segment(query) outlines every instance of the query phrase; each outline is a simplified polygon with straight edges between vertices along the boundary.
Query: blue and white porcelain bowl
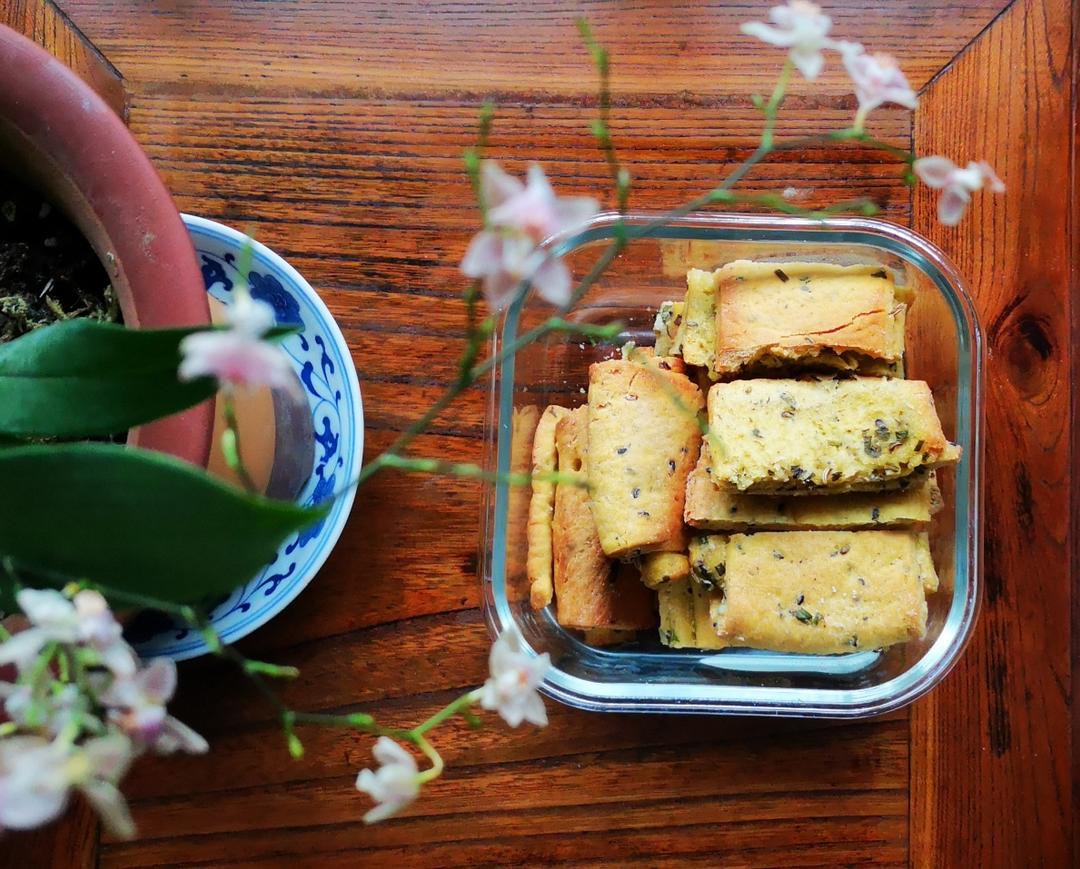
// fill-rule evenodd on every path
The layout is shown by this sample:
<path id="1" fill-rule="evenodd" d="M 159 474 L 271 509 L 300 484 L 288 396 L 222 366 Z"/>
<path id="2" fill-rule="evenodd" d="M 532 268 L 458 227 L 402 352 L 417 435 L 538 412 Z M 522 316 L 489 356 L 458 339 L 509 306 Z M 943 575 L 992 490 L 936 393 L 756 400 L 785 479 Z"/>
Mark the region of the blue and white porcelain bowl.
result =
<path id="1" fill-rule="evenodd" d="M 363 449 L 363 415 L 359 383 L 349 349 L 331 314 L 310 285 L 294 268 L 265 246 L 255 242 L 248 280 L 252 295 L 273 305 L 278 325 L 300 325 L 302 330 L 281 342 L 304 388 L 312 419 L 315 443 L 311 475 L 297 497 L 298 504 L 316 505 L 340 491 L 326 519 L 284 541 L 269 564 L 210 610 L 211 621 L 222 638 L 230 642 L 242 638 L 277 615 L 306 587 L 329 556 L 350 514 L 355 489 L 347 486 L 360 471 Z M 237 262 L 248 236 L 227 226 L 198 216 L 182 215 L 194 243 L 208 293 L 227 306 L 239 277 Z M 142 618 L 132 627 L 136 635 L 129 637 L 142 657 L 168 656 L 176 660 L 190 659 L 209 652 L 201 637 L 164 617 Z"/>

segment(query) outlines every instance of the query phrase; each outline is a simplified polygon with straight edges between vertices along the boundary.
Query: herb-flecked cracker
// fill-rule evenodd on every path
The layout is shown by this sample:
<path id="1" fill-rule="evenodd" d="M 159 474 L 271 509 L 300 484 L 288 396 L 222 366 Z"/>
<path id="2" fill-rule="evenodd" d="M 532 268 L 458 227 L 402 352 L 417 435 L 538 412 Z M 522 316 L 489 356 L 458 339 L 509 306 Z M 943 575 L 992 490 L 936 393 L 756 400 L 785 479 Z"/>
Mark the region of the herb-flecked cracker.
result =
<path id="1" fill-rule="evenodd" d="M 537 610 L 551 604 L 553 593 L 552 526 L 555 499 L 555 483 L 549 480 L 536 478 L 541 475 L 550 474 L 557 469 L 557 455 L 555 443 L 555 430 L 557 422 L 570 411 L 566 408 L 554 405 L 547 407 L 541 415 L 534 434 L 532 453 L 532 496 L 530 502 L 527 530 L 527 573 L 530 585 L 530 603 Z"/>
<path id="2" fill-rule="evenodd" d="M 766 532 L 732 535 L 728 543 L 723 600 L 711 605 L 715 632 L 730 644 L 793 653 L 830 654 L 880 648 L 925 636 L 927 609 L 924 589 L 937 585 L 927 554 L 925 534 L 906 530 L 822 531 Z"/>
<path id="3" fill-rule="evenodd" d="M 589 479 L 592 509 L 603 550 L 609 557 L 628 557 L 659 549 L 682 533 L 686 477 L 697 458 L 701 437 L 697 416 L 703 405 L 702 393 L 687 377 L 670 371 L 649 368 L 624 360 L 610 360 L 590 366 L 588 398 Z"/>
<path id="4" fill-rule="evenodd" d="M 708 397 L 712 478 L 721 491 L 733 492 L 806 494 L 865 485 L 873 486 L 959 460 L 960 450 L 945 438 L 929 386 L 922 381 L 857 377 L 843 380 L 743 380 L 713 385 Z"/>
<path id="5" fill-rule="evenodd" d="M 562 626 L 583 629 L 593 628 L 640 629 L 655 626 L 655 612 L 652 594 L 637 579 L 636 571 L 629 567 L 617 571 L 601 548 L 589 504 L 588 488 L 570 482 L 560 482 L 556 488 L 554 515 L 552 529 L 556 618 Z M 587 409 L 582 407 L 565 415 L 556 425 L 555 438 L 560 475 L 578 476 L 583 483 L 588 475 Z"/>
<path id="6" fill-rule="evenodd" d="M 710 372 L 714 371 L 717 336 L 716 288 L 717 278 L 714 272 L 693 268 L 687 272 L 687 292 L 684 304 L 682 330 L 680 335 L 682 355 L 686 364 L 700 367 Z"/>
<path id="7" fill-rule="evenodd" d="M 908 488 L 886 491 L 796 496 L 754 495 L 721 491 L 711 479 L 709 445 L 703 442 L 700 459 L 688 477 L 684 514 L 685 523 L 695 528 L 718 531 L 743 530 L 807 530 L 817 528 L 828 530 L 850 530 L 879 527 L 925 527 L 940 505 L 934 472 L 920 476 Z"/>
<path id="8" fill-rule="evenodd" d="M 692 583 L 687 579 L 672 582 L 661 586 L 657 591 L 660 622 L 659 637 L 663 645 L 674 648 L 694 648 L 696 640 L 696 624 Z"/>
<path id="9" fill-rule="evenodd" d="M 690 576 L 690 567 L 688 558 L 685 552 L 652 552 L 644 554 L 641 558 L 640 571 L 640 579 L 645 586 L 652 589 L 656 589 L 665 584 L 674 581 L 682 581 Z"/>
<path id="10" fill-rule="evenodd" d="M 826 263 L 791 262 L 783 263 L 740 260 L 723 265 L 716 273 L 715 309 L 716 333 L 714 369 L 720 376 L 731 377 L 750 367 L 804 365 L 865 371 L 868 363 L 880 371 L 880 363 L 899 363 L 904 351 L 903 324 L 905 305 L 897 301 L 895 284 L 889 271 L 878 265 L 838 265 Z"/>

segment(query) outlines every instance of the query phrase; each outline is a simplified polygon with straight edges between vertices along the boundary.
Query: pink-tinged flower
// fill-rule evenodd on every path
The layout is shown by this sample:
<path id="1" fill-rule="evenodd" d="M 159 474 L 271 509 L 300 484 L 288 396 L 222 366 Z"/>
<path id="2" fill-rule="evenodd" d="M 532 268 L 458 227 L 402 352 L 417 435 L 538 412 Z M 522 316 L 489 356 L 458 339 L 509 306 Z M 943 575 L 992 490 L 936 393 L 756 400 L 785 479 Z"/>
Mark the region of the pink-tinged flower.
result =
<path id="1" fill-rule="evenodd" d="M 264 386 L 285 389 L 296 394 L 299 389 L 294 376 L 291 362 L 279 345 L 263 340 L 262 336 L 275 324 L 273 309 L 264 301 L 252 299 L 248 293 L 237 294 L 227 312 L 229 329 L 200 331 L 184 338 L 180 345 L 182 359 L 178 373 L 179 379 L 185 381 L 214 376 L 224 389 L 247 389 Z"/>
<path id="2" fill-rule="evenodd" d="M 84 644 L 98 653 L 101 664 L 119 675 L 130 675 L 135 670 L 135 658 L 130 648 L 122 638 L 122 629 L 113 617 L 104 598 L 96 591 L 84 590 L 77 593 L 73 602 L 57 590 L 23 589 L 17 595 L 17 602 L 30 623 L 30 627 L 15 634 L 0 646 L 0 664 L 15 663 L 21 670 L 28 666 L 48 643 Z"/>
<path id="3" fill-rule="evenodd" d="M 49 642 L 74 643 L 79 639 L 79 616 L 73 603 L 59 591 L 53 590 L 21 589 L 15 597 L 19 607 L 30 623 L 30 627 L 12 636 L 0 645 L 0 664 L 15 664 L 21 671 L 30 665 Z"/>
<path id="4" fill-rule="evenodd" d="M 83 590 L 76 594 L 73 601 L 78 621 L 78 640 L 98 652 L 102 665 L 119 677 L 131 676 L 135 671 L 136 661 L 134 653 L 122 637 L 122 627 L 115 619 L 104 597 L 95 590 Z"/>
<path id="5" fill-rule="evenodd" d="M 44 730 L 55 736 L 77 719 L 84 725 L 89 723 L 98 728 L 101 723 L 89 716 L 89 699 L 74 684 L 67 684 L 58 690 L 35 691 L 34 685 L 0 683 L 0 695 L 3 699 L 3 710 L 11 721 L 27 730 Z"/>
<path id="6" fill-rule="evenodd" d="M 16 736 L 0 740 L 0 828 L 29 829 L 51 822 L 63 812 L 72 788 L 79 789 L 99 813 L 111 833 L 119 838 L 131 838 L 135 829 L 123 798 L 115 784 L 124 775 L 132 757 L 130 741 L 117 734 L 111 734 L 77 745 L 59 740 L 49 741 L 37 736 Z"/>
<path id="7" fill-rule="evenodd" d="M 599 206 L 593 198 L 562 198 L 556 196 L 541 168 L 535 164 L 529 167 L 526 184 L 507 174 L 494 161 L 485 161 L 481 166 L 481 195 L 487 207 L 487 227 L 473 238 L 461 263 L 461 269 L 466 276 L 482 280 L 486 299 L 493 309 L 500 310 L 510 302 L 522 281 L 531 280 L 541 297 L 554 304 L 564 304 L 570 298 L 571 276 L 563 261 L 537 247 L 544 240 L 579 225 L 597 213 Z"/>
<path id="8" fill-rule="evenodd" d="M 802 0 L 789 0 L 788 5 L 772 7 L 769 14 L 774 26 L 759 22 L 748 22 L 741 25 L 742 32 L 772 45 L 789 49 L 789 57 L 807 80 L 815 80 L 824 67 L 823 49 L 834 46 L 827 36 L 832 24 L 830 17 L 823 15 L 816 4 Z"/>
<path id="9" fill-rule="evenodd" d="M 927 186 L 943 191 L 938 203 L 938 217 L 942 224 L 953 226 L 960 221 L 971 199 L 971 194 L 988 185 L 994 193 L 1004 192 L 1005 186 L 988 163 L 984 161 L 968 163 L 965 168 L 961 168 L 943 156 L 930 156 L 915 160 L 913 170 Z"/>
<path id="10" fill-rule="evenodd" d="M 547 726 L 547 716 L 543 701 L 537 689 L 550 666 L 550 657 L 548 653 L 532 656 L 523 652 L 523 641 L 519 631 L 514 625 L 501 634 L 492 647 L 489 659 L 490 676 L 480 690 L 480 703 L 484 709 L 497 711 L 510 727 L 516 727 L 526 720 L 538 726 Z"/>
<path id="11" fill-rule="evenodd" d="M 382 736 L 376 742 L 373 748 L 373 756 L 380 765 L 376 772 L 366 768 L 360 772 L 356 781 L 357 790 L 369 794 L 377 804 L 363 816 L 364 823 L 375 823 L 392 816 L 413 802 L 419 793 L 420 783 L 418 767 L 414 756 L 392 739 Z"/>
<path id="12" fill-rule="evenodd" d="M 917 96 L 893 57 L 883 53 L 867 54 L 861 44 L 844 42 L 838 44 L 845 66 L 853 82 L 859 105 L 854 126 L 861 130 L 869 112 L 886 103 L 894 103 L 914 110 L 918 103 Z"/>
<path id="13" fill-rule="evenodd" d="M 177 677 L 175 664 L 171 659 L 157 658 L 142 668 L 129 678 L 117 678 L 99 695 L 100 702 L 108 708 L 108 718 L 139 745 L 148 747 L 161 754 L 166 754 L 181 750 L 191 753 L 204 753 L 209 749 L 205 739 L 181 722 L 166 713 L 166 705 L 176 691 Z"/>

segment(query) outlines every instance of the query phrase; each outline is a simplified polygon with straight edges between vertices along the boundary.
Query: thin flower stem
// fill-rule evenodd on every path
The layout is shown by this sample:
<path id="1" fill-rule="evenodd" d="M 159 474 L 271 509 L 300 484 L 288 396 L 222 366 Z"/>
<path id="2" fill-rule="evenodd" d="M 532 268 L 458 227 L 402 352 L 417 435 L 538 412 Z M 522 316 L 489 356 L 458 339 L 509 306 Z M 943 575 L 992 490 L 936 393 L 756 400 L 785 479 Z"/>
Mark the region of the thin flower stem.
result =
<path id="1" fill-rule="evenodd" d="M 221 395 L 223 415 L 226 428 L 222 434 L 221 445 L 227 466 L 236 473 L 245 489 L 252 494 L 256 494 L 258 490 L 245 465 L 242 458 L 240 435 L 233 399 L 229 391 L 223 391 Z"/>
<path id="2" fill-rule="evenodd" d="M 431 730 L 463 710 L 469 709 L 479 701 L 481 693 L 480 689 L 475 689 L 464 694 L 433 715 L 427 720 L 409 732 L 419 737 Z"/>
<path id="3" fill-rule="evenodd" d="M 415 738 L 415 743 L 430 761 L 432 766 L 418 775 L 417 779 L 420 784 L 425 784 L 439 777 L 442 773 L 444 769 L 444 764 L 443 760 L 437 751 L 423 736 L 418 734 Z"/>

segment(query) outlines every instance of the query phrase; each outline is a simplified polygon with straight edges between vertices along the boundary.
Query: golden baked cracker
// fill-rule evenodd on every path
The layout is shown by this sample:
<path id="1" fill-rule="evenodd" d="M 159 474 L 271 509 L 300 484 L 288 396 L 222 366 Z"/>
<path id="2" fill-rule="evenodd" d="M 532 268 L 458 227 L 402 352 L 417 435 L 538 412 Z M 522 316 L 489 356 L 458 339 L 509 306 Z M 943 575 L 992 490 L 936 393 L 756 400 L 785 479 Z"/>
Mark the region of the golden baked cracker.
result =
<path id="1" fill-rule="evenodd" d="M 557 455 L 555 443 L 555 430 L 557 422 L 569 412 L 566 408 L 554 405 L 546 408 L 539 418 L 533 441 L 531 470 L 534 475 L 527 527 L 527 574 L 530 585 L 530 601 L 534 609 L 541 609 L 551 603 L 553 593 L 552 524 L 555 500 L 555 483 L 549 480 L 537 479 L 536 475 L 550 474 L 557 469 Z"/>
<path id="2" fill-rule="evenodd" d="M 720 649 L 728 647 L 730 643 L 719 635 L 713 625 L 711 613 L 712 604 L 722 601 L 723 595 L 722 591 L 710 589 L 697 582 L 691 582 L 692 607 L 695 625 L 694 647 L 701 649 Z"/>
<path id="3" fill-rule="evenodd" d="M 683 321 L 683 313 L 685 305 L 684 301 L 666 301 L 661 304 L 654 322 L 655 344 L 655 353 L 659 356 L 680 356 L 682 351 L 680 331 Z"/>
<path id="4" fill-rule="evenodd" d="M 811 365 L 860 371 L 863 361 L 880 360 L 891 364 L 900 360 L 903 352 L 902 331 L 897 344 L 896 321 L 904 306 L 897 304 L 892 276 L 885 268 L 872 265 L 841 266 L 827 263 L 785 262 L 755 262 L 743 260 L 726 264 L 716 272 L 715 311 L 715 372 L 728 378 L 753 365 Z"/>
<path id="5" fill-rule="evenodd" d="M 804 494 L 867 487 L 906 477 L 919 468 L 929 469 L 958 459 L 960 450 L 945 439 L 928 384 L 921 381 L 858 377 L 844 380 L 744 380 L 715 384 L 708 393 L 712 477 L 720 490 L 731 492 Z"/>
<path id="6" fill-rule="evenodd" d="M 730 644 L 793 653 L 832 654 L 879 648 L 925 636 L 927 610 L 924 588 L 928 583 L 923 533 L 905 530 L 872 531 L 797 531 L 731 535 L 728 545 L 723 600 L 711 605 L 716 633 Z"/>
<path id="7" fill-rule="evenodd" d="M 711 479 L 708 443 L 703 443 L 699 461 L 688 477 L 684 516 L 686 523 L 694 528 L 717 531 L 734 530 L 804 530 L 813 529 L 850 530 L 879 527 L 924 527 L 941 502 L 932 474 L 922 476 L 908 488 L 890 491 L 815 495 L 793 497 L 722 492 Z"/>
<path id="8" fill-rule="evenodd" d="M 511 485 L 508 491 L 506 565 L 506 585 L 508 597 L 512 601 L 522 600 L 530 594 L 527 566 L 528 555 L 527 530 L 533 489 L 527 485 Z M 531 472 L 533 445 L 534 437 L 541 413 L 540 408 L 534 405 L 515 407 L 512 414 L 510 472 L 517 474 L 527 474 Z"/>
<path id="9" fill-rule="evenodd" d="M 689 580 L 681 580 L 665 584 L 657 590 L 660 624 L 660 640 L 663 645 L 675 648 L 694 648 L 696 640 L 696 625 L 692 584 Z"/>
<path id="10" fill-rule="evenodd" d="M 612 557 L 626 557 L 660 549 L 682 532 L 682 517 L 686 478 L 697 457 L 701 436 L 697 416 L 703 405 L 702 393 L 686 377 L 673 372 L 648 368 L 623 360 L 611 360 L 591 365 L 588 399 L 589 478 L 592 508 L 604 553 Z"/>
<path id="11" fill-rule="evenodd" d="M 939 579 L 933 561 L 928 536 L 925 532 L 917 536 L 916 547 L 916 561 L 919 567 L 921 577 L 920 581 L 926 593 L 931 594 L 937 592 L 939 588 Z"/>
<path id="12" fill-rule="evenodd" d="M 684 360 L 677 356 L 666 356 L 658 354 L 652 347 L 636 347 L 633 342 L 629 342 L 621 348 L 624 359 L 652 368 L 669 371 L 681 374 L 686 374 L 686 366 Z"/>
<path id="13" fill-rule="evenodd" d="M 714 371 L 717 341 L 717 321 L 716 298 L 717 280 L 716 273 L 694 268 L 687 272 L 687 293 L 685 298 L 681 338 L 682 354 L 686 364 L 700 367 L 710 372 Z"/>
<path id="14" fill-rule="evenodd" d="M 691 575 L 695 583 L 708 590 L 722 588 L 725 566 L 727 536 L 720 534 L 700 534 L 692 537 L 689 544 L 688 557 Z"/>
<path id="15" fill-rule="evenodd" d="M 636 569 L 629 565 L 620 566 L 618 572 L 601 548 L 589 504 L 589 493 L 585 486 L 560 482 L 556 488 L 552 533 L 556 618 L 562 626 L 583 629 L 599 627 L 623 629 L 648 628 L 655 624 L 655 612 L 652 594 L 638 581 Z M 583 481 L 588 478 L 587 410 L 583 407 L 567 413 L 556 425 L 555 438 L 560 475 L 577 475 Z"/>
<path id="16" fill-rule="evenodd" d="M 652 552 L 644 554 L 641 558 L 640 569 L 641 582 L 648 588 L 657 589 L 662 585 L 674 581 L 680 581 L 689 577 L 690 571 L 690 566 L 688 558 L 685 552 Z"/>

